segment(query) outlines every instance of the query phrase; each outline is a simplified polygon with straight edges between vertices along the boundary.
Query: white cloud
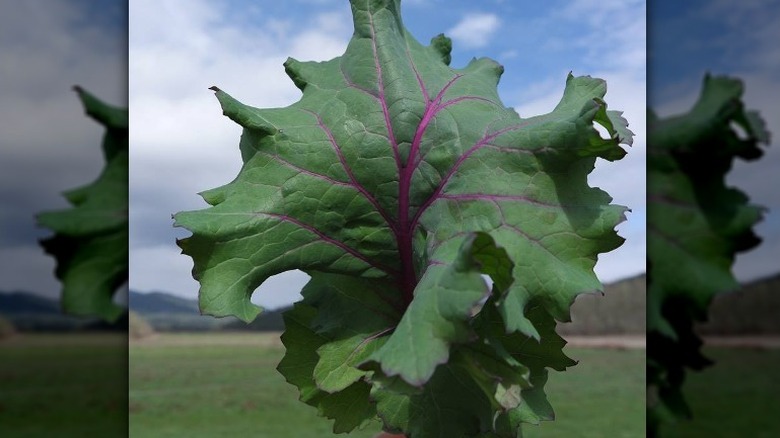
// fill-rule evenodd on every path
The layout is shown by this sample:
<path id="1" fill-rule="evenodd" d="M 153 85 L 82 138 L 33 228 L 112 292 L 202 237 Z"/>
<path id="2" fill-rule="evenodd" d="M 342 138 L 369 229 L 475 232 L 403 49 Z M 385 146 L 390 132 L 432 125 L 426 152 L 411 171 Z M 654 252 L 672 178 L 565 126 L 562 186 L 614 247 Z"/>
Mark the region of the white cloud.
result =
<path id="1" fill-rule="evenodd" d="M 465 16 L 452 28 L 445 33 L 465 49 L 480 48 L 486 46 L 501 24 L 501 22 L 497 15 L 485 13 L 474 13 Z"/>
<path id="2" fill-rule="evenodd" d="M 502 52 L 499 56 L 499 60 L 505 61 L 517 58 L 520 54 L 518 50 L 509 50 Z"/>
<path id="3" fill-rule="evenodd" d="M 755 0 L 747 2 L 734 2 L 726 0 L 715 0 L 707 3 L 701 10 L 697 10 L 697 19 L 705 18 L 721 25 L 725 30 L 716 40 L 721 48 L 723 59 L 733 65 L 739 62 L 745 69 L 768 71 L 780 69 L 780 47 L 777 43 L 780 38 L 780 27 L 776 26 L 780 18 L 780 10 L 774 0 Z"/>
<path id="4" fill-rule="evenodd" d="M 600 63 L 611 68 L 639 70 L 644 74 L 646 62 L 646 9 L 644 0 L 612 0 L 608 1 L 596 0 L 574 0 L 550 17 L 550 25 L 557 26 L 575 25 L 582 30 L 575 39 L 568 39 L 562 43 L 568 46 L 576 46 L 587 50 L 591 59 L 598 59 Z M 570 23 L 561 23 L 562 19 Z"/>

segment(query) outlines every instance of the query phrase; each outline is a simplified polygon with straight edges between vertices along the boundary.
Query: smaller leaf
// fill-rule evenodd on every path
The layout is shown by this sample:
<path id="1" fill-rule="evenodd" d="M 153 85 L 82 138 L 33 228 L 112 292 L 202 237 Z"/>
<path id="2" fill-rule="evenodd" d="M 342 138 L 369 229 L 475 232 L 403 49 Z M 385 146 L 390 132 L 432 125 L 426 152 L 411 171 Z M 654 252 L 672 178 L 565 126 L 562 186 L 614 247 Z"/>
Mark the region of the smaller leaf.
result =
<path id="1" fill-rule="evenodd" d="M 367 402 L 371 388 L 371 385 L 361 381 L 353 384 L 341 391 L 324 396 L 319 402 L 319 411 L 322 416 L 335 420 L 333 430 L 334 433 L 348 433 L 352 431 L 356 428 L 362 427 L 376 416 L 376 410 L 374 405 Z"/>
<path id="2" fill-rule="evenodd" d="M 372 396 L 376 401 L 377 413 L 384 423 L 384 430 L 397 431 L 404 430 L 410 437 L 446 437 L 479 436 L 493 429 L 493 411 L 489 402 L 480 388 L 453 359 L 448 364 L 437 367 L 435 373 L 418 394 L 407 394 L 395 392 L 386 387 L 372 391 Z"/>
<path id="3" fill-rule="evenodd" d="M 549 402 L 543 389 L 548 377 L 548 371 L 544 369 L 532 371 L 530 378 L 531 387 L 522 390 L 521 394 L 522 402 L 515 408 L 506 412 L 500 413 L 496 421 L 498 431 L 500 436 L 522 437 L 521 429 L 523 423 L 527 423 L 537 425 L 542 421 L 552 421 L 556 418 L 553 409 Z"/>
<path id="4" fill-rule="evenodd" d="M 483 390 L 495 409 L 500 410 L 509 410 L 517 407 L 522 402 L 521 393 L 522 389 L 531 387 L 529 380 L 529 370 L 510 355 L 502 348 L 494 348 L 486 344 L 475 344 L 455 350 L 458 356 L 458 362 L 464 364 L 470 375 Z"/>
<path id="5" fill-rule="evenodd" d="M 361 379 L 365 372 L 349 366 L 342 366 L 332 360 L 339 352 L 332 354 L 326 347 L 324 353 L 325 360 L 323 365 L 318 351 L 329 345 L 331 339 L 315 331 L 318 309 L 309 305 L 306 300 L 312 301 L 310 292 L 322 290 L 317 280 L 327 277 L 337 280 L 339 276 L 324 275 L 315 277 L 305 289 L 304 301 L 295 304 L 293 308 L 283 314 L 286 329 L 281 338 L 286 348 L 285 356 L 276 368 L 288 382 L 299 388 L 300 400 L 318 409 L 319 414 L 334 420 L 334 433 L 347 433 L 360 426 L 376 416 L 376 408 L 369 398 L 372 385 Z M 325 374 L 321 382 L 315 381 L 315 370 Z M 329 392 L 324 391 L 320 386 L 324 386 Z"/>
<path id="6" fill-rule="evenodd" d="M 374 361 L 379 363 L 384 374 L 388 376 L 399 376 L 411 385 L 421 386 L 431 378 L 437 365 L 448 362 L 450 343 L 466 342 L 475 336 L 469 327 L 468 320 L 490 292 L 481 274 L 481 267 L 475 255 L 475 243 L 479 237 L 491 239 L 487 234 L 475 233 L 465 238 L 454 256 L 455 260 L 451 263 L 443 266 L 431 265 L 420 280 L 416 289 L 419 292 L 409 306 L 394 333 L 383 347 L 369 357 L 368 362 Z"/>
<path id="7" fill-rule="evenodd" d="M 316 309 L 310 306 L 298 302 L 293 308 L 282 315 L 286 327 L 281 339 L 286 348 L 284 357 L 276 368 L 284 376 L 288 383 L 295 385 L 300 390 L 300 400 L 309 404 L 321 392 L 317 387 L 313 378 L 313 372 L 319 359 L 317 349 L 326 343 L 327 339 L 311 330 L 309 326 L 316 313 Z"/>
<path id="8" fill-rule="evenodd" d="M 333 341 L 324 345 L 317 350 L 320 359 L 314 370 L 314 379 L 318 387 L 322 390 L 330 393 L 340 391 L 361 379 L 368 373 L 355 367 L 362 362 L 386 343 L 388 337 L 379 337 L 387 331 L 383 331 L 369 337 L 359 334 L 349 338 Z"/>

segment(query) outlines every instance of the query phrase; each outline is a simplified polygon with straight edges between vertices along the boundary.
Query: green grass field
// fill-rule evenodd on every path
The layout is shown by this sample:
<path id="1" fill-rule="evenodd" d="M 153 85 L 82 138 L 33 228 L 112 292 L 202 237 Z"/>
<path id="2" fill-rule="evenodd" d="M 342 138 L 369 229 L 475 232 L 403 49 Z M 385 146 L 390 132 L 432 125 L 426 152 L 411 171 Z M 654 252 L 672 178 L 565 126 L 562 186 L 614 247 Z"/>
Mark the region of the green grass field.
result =
<path id="1" fill-rule="evenodd" d="M 164 334 L 150 340 L 130 343 L 129 404 L 127 374 L 128 354 L 124 335 L 108 334 L 22 335 L 0 342 L 0 437 L 121 437 L 129 429 L 132 438 L 181 437 L 332 437 L 330 421 L 318 417 L 314 409 L 297 401 L 297 392 L 274 369 L 283 352 L 275 336 L 252 333 L 205 334 Z M 567 353 L 581 363 L 564 373 L 552 372 L 546 388 L 559 420 L 525 428 L 525 437 L 645 437 L 645 350 L 584 349 L 567 347 Z M 664 429 L 664 438 L 699 437 L 780 437 L 780 378 L 780 350 L 705 348 L 705 354 L 717 362 L 704 372 L 691 374 L 684 389 L 697 418 Z M 348 436 L 371 438 L 379 428 L 378 423 Z"/>
<path id="2" fill-rule="evenodd" d="M 20 334 L 12 338 L 0 341 L 0 437 L 7 438 L 25 437 L 29 438 L 46 437 L 70 438 L 123 436 L 127 428 L 127 336 L 120 334 Z"/>
<path id="3" fill-rule="evenodd" d="M 706 348 L 702 351 L 709 358 L 714 360 L 715 364 L 701 372 L 688 374 L 684 388 L 684 392 L 694 416 L 692 420 L 684 420 L 662 429 L 662 438 L 728 438 L 732 437 L 769 438 L 780 437 L 780 349 L 764 349 Z"/>
<path id="4" fill-rule="evenodd" d="M 130 347 L 130 436 L 141 438 L 175 437 L 204 438 L 231 436 L 318 438 L 332 436 L 330 421 L 317 416 L 316 410 L 298 401 L 297 389 L 285 382 L 275 368 L 284 350 L 273 335 L 248 333 L 243 334 L 163 334 L 154 339 L 132 343 Z M 566 437 L 645 437 L 645 350 L 605 350 L 566 348 L 568 354 L 581 363 L 565 373 L 552 372 L 548 384 L 548 394 L 558 416 L 558 421 L 544 423 L 540 426 L 528 426 L 526 436 L 531 438 Z M 378 423 L 347 436 L 359 438 L 371 438 L 380 428 Z"/>

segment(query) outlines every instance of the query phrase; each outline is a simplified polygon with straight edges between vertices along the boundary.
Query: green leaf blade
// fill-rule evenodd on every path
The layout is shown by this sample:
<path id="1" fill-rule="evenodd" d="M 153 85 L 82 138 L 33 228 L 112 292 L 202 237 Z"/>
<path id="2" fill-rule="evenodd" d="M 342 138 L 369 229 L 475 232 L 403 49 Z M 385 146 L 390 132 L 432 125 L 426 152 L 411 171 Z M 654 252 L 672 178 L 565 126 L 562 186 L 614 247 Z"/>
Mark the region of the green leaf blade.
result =
<path id="1" fill-rule="evenodd" d="M 128 177 L 129 173 L 128 128 L 128 111 L 104 103 L 77 85 L 75 89 L 88 116 L 106 128 L 102 143 L 105 165 L 97 179 L 88 185 L 67 191 L 63 195 L 73 207 L 69 209 L 43 212 L 37 215 L 38 224 L 53 231 L 54 235 L 39 241 L 44 250 L 56 259 L 55 275 L 62 283 L 61 305 L 64 312 L 73 315 L 98 317 L 110 322 L 116 321 L 126 312 L 125 308 L 114 303 L 113 298 L 117 290 L 127 282 L 129 269 L 128 264 Z"/>

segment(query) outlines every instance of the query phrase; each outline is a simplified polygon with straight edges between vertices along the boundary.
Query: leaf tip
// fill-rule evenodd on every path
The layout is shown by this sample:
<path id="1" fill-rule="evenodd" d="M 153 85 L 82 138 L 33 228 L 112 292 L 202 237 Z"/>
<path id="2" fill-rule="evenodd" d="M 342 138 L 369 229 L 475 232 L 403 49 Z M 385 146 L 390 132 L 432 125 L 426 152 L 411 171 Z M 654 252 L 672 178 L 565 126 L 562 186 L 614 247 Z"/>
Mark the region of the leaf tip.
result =
<path id="1" fill-rule="evenodd" d="M 301 62 L 289 56 L 283 64 L 285 72 L 299 90 L 304 91 L 309 81 L 305 78 L 303 70 L 304 70 Z"/>

